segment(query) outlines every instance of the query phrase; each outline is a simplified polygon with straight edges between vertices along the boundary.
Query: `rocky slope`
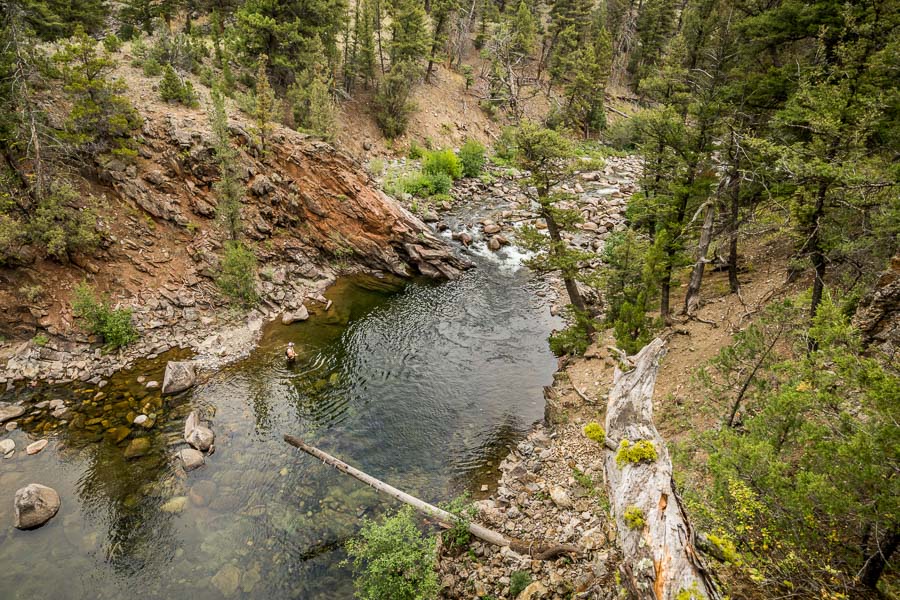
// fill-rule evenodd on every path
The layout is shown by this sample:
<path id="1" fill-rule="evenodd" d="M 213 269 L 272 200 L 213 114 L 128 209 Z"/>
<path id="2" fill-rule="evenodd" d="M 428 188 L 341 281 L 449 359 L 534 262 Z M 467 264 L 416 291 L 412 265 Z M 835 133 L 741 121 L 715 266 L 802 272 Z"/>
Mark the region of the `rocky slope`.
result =
<path id="1" fill-rule="evenodd" d="M 338 273 L 360 269 L 404 276 L 454 277 L 468 265 L 452 253 L 452 249 L 417 218 L 379 190 L 359 163 L 323 142 L 285 128 L 277 128 L 265 157 L 254 144 L 250 125 L 239 117 L 229 123 L 239 154 L 246 194 L 242 210 L 245 239 L 251 243 L 260 265 L 262 303 L 246 319 L 229 312 L 214 283 L 224 236 L 216 219 L 216 200 L 212 187 L 218 176 L 207 118 L 196 111 L 147 101 L 140 109 L 145 118 L 140 137 L 140 155 L 133 165 L 109 159 L 86 168 L 81 190 L 98 198 L 98 227 L 104 239 L 96 254 L 75 257 L 69 265 L 23 255 L 24 266 L 0 269 L 0 339 L 10 340 L 0 345 L 0 384 L 26 379 L 88 379 L 106 375 L 139 357 L 159 353 L 173 347 L 190 347 L 201 353 L 212 348 L 235 357 L 250 347 L 264 319 L 299 309 L 306 300 L 322 300 L 321 292 Z M 77 327 L 70 308 L 72 290 L 82 279 L 110 295 L 114 304 L 132 307 L 142 341 L 117 355 L 103 355 Z M 42 345 L 27 341 L 40 331 L 50 340 Z M 223 337 L 214 335 L 229 328 Z"/>

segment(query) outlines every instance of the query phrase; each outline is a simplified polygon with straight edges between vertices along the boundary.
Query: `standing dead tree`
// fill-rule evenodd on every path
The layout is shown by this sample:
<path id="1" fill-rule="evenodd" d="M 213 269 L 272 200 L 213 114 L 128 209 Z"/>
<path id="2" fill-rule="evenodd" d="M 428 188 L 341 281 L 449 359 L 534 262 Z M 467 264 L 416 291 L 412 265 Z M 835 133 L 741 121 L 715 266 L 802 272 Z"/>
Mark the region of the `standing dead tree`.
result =
<path id="1" fill-rule="evenodd" d="M 693 593 L 695 597 L 713 600 L 721 598 L 721 594 L 694 546 L 694 533 L 674 487 L 671 461 L 664 441 L 653 424 L 652 413 L 652 397 L 661 358 L 665 352 L 663 340 L 656 338 L 633 357 L 623 358 L 623 364 L 616 368 L 607 410 L 606 424 L 607 438 L 605 468 L 608 492 L 617 527 L 617 537 L 624 559 L 620 567 L 622 582 L 633 598 L 644 600 L 663 600 L 676 598 L 681 592 Z"/>

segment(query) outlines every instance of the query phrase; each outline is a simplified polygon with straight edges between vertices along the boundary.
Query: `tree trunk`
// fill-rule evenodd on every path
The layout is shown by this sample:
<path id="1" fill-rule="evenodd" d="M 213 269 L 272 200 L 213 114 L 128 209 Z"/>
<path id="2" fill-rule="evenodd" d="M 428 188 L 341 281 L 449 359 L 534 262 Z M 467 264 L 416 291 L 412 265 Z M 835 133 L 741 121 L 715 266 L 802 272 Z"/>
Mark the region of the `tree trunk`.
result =
<path id="1" fill-rule="evenodd" d="M 729 243 L 728 272 L 730 291 L 735 294 L 739 292 L 740 288 L 740 284 L 737 273 L 738 271 L 738 237 L 739 217 L 740 183 L 736 182 L 732 187 L 728 228 L 729 230 Z"/>
<path id="2" fill-rule="evenodd" d="M 696 260 L 691 276 L 685 297 L 683 313 L 689 316 L 693 314 L 699 305 L 699 293 L 702 283 L 706 263 L 708 262 L 706 257 L 712 236 L 712 230 L 715 212 L 715 204 L 711 199 L 706 202 L 704 221 L 699 239 Z"/>
<path id="3" fill-rule="evenodd" d="M 286 442 L 342 472 L 368 485 L 378 491 L 397 499 L 422 513 L 448 525 L 460 522 L 460 517 L 423 501 L 353 467 L 319 449 L 305 443 L 297 437 L 286 434 L 282 437 Z M 548 545 L 518 540 L 470 522 L 467 530 L 474 536 L 493 545 L 506 546 L 517 552 L 542 560 L 548 560 L 566 553 L 577 553 L 581 550 L 574 545 L 554 544 Z"/>
<path id="4" fill-rule="evenodd" d="M 872 589 L 876 589 L 877 584 L 891 557 L 896 551 L 900 545 L 900 531 L 894 529 L 889 532 L 884 540 L 880 541 L 875 553 L 868 557 L 859 576 L 860 582 L 864 585 Z"/>
<path id="5" fill-rule="evenodd" d="M 577 284 L 574 278 L 563 273 L 563 280 L 571 303 L 576 310 L 582 313 L 587 313 L 587 307 L 578 289 Z M 558 226 L 549 210 L 542 208 L 541 215 L 546 222 L 549 236 L 553 244 L 560 244 L 564 243 L 561 237 Z M 588 324 L 588 334 L 593 333 L 593 328 Z"/>
<path id="6" fill-rule="evenodd" d="M 660 359 L 665 353 L 663 340 L 656 338 L 635 356 L 626 360 L 634 367 L 625 372 L 616 368 L 607 408 L 606 427 L 608 440 L 630 441 L 645 440 L 652 442 L 657 452 L 657 459 L 651 462 L 617 464 L 615 451 L 605 452 L 604 465 L 612 513 L 616 520 L 618 544 L 623 554 L 623 562 L 620 568 L 623 585 L 639 600 L 673 600 L 681 591 L 696 589 L 705 599 L 718 600 L 721 596 L 694 545 L 694 534 L 674 487 L 671 462 L 665 442 L 653 424 L 652 399 Z M 643 513 L 645 523 L 640 529 L 633 529 L 624 521 L 625 510 L 636 507 Z"/>
<path id="7" fill-rule="evenodd" d="M 672 269 L 671 265 L 667 265 L 664 272 L 660 287 L 660 315 L 666 325 L 671 325 L 670 310 L 671 280 L 672 274 Z"/>

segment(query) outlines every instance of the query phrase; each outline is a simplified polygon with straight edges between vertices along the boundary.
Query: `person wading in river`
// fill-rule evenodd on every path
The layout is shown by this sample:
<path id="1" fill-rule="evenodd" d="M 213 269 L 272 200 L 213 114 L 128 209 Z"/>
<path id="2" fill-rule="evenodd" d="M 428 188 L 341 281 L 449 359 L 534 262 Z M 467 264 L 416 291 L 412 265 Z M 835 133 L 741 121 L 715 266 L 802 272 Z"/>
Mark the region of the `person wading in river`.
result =
<path id="1" fill-rule="evenodd" d="M 285 357 L 288 362 L 293 362 L 296 358 L 296 353 L 294 349 L 294 342 L 289 342 L 287 347 L 285 351 Z"/>

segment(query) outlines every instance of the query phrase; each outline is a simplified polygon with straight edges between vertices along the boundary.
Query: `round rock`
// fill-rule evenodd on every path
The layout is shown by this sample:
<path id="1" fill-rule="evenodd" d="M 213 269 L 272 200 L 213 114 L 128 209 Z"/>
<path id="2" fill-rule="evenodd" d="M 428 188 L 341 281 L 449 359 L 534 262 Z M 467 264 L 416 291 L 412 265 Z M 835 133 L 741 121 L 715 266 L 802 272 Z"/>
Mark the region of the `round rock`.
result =
<path id="1" fill-rule="evenodd" d="M 15 509 L 15 527 L 21 529 L 32 529 L 41 526 L 57 514 L 61 503 L 58 493 L 52 488 L 36 483 L 32 483 L 16 491 L 14 503 Z"/>

